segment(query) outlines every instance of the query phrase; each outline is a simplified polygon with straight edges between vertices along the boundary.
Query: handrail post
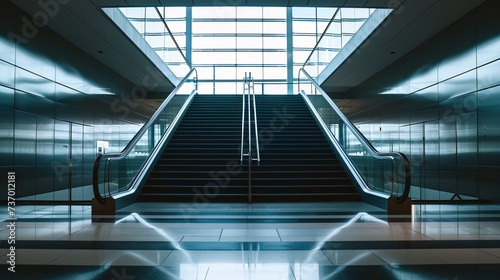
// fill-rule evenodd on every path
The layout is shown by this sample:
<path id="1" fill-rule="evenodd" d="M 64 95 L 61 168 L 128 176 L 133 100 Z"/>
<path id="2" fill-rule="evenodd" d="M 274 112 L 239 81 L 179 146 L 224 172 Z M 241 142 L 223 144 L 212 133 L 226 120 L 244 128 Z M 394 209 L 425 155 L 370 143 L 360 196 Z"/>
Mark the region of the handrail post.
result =
<path id="1" fill-rule="evenodd" d="M 241 145 L 240 160 L 240 164 L 244 163 L 243 162 L 244 144 L 244 131 L 245 113 L 245 91 L 247 79 L 247 72 L 245 72 L 245 75 L 243 84 L 242 103 L 242 122 L 241 141 Z"/>
<path id="2" fill-rule="evenodd" d="M 252 144 L 251 137 L 252 130 L 251 127 L 251 98 L 250 91 L 251 81 L 252 79 L 251 72 L 249 72 L 248 81 L 248 123 L 249 125 L 248 126 L 249 138 L 248 136 L 249 141 L 248 146 L 249 146 L 248 155 L 249 161 L 249 165 L 251 165 L 252 157 L 252 151 L 251 142 Z"/>
<path id="3" fill-rule="evenodd" d="M 245 72 L 243 87 L 242 108 L 242 128 L 241 143 L 240 160 L 240 164 L 243 165 L 243 157 L 248 155 L 248 202 L 252 204 L 252 188 L 251 169 L 253 160 L 257 160 L 257 161 L 260 166 L 260 151 L 258 133 L 258 127 L 256 111 L 256 105 L 255 86 L 254 79 L 251 74 L 251 72 Z M 248 103 L 248 152 L 246 155 L 244 152 L 244 138 L 245 120 L 245 116 L 246 102 Z M 252 126 L 251 124 L 252 120 L 251 116 L 252 112 L 252 97 L 253 101 L 254 125 L 255 131 L 256 151 L 257 157 L 256 159 L 252 158 Z M 247 102 L 245 99 L 245 95 L 247 95 Z"/>
<path id="4" fill-rule="evenodd" d="M 252 79 L 252 89 L 253 101 L 254 117 L 255 135 L 256 146 L 257 160 L 259 166 L 260 164 L 260 151 L 259 144 L 258 127 L 257 120 L 256 101 L 255 91 L 254 87 L 253 78 Z"/>

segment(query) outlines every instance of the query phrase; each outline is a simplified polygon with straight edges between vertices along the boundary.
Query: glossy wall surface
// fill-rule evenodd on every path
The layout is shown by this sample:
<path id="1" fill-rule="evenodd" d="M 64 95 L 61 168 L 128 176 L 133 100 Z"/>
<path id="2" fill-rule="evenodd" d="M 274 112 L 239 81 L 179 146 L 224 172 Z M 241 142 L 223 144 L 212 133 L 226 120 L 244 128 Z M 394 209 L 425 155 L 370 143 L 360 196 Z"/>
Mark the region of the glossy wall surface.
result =
<path id="1" fill-rule="evenodd" d="M 496 1 L 488 1 L 361 85 L 346 93 L 331 93 L 334 99 L 342 100 L 343 110 L 380 151 L 400 151 L 406 153 L 410 158 L 412 170 L 412 198 L 418 200 L 448 200 L 457 193 L 465 197 L 477 197 L 494 201 L 500 201 L 500 22 L 500 3 Z"/>
<path id="2" fill-rule="evenodd" d="M 145 121 L 151 110 L 142 105 L 135 104 L 133 99 L 125 104 L 123 97 L 131 94 L 132 84 L 53 32 L 48 27 L 35 25 L 33 19 L 8 1 L 1 1 L 0 7 L 0 174 L 16 171 L 16 199 L 36 200 L 77 201 L 88 201 L 93 197 L 91 185 L 93 164 L 96 158 L 98 140 L 108 141 L 109 145 L 107 152 L 118 152 L 124 147 Z M 0 200 L 6 200 L 7 191 L 0 193 Z M 11 39 L 14 34 L 20 38 L 17 44 Z"/>

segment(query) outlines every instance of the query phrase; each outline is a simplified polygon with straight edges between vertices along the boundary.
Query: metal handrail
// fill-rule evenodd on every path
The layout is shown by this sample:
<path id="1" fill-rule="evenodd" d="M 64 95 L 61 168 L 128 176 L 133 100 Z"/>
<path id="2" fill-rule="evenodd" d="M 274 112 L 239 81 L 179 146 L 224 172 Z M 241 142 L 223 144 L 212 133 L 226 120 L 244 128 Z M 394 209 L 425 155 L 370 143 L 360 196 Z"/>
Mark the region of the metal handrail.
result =
<path id="1" fill-rule="evenodd" d="M 242 100 L 242 116 L 241 135 L 241 144 L 240 159 L 240 163 L 244 162 L 243 161 L 244 151 L 244 137 L 245 111 L 245 89 L 247 81 L 247 73 L 245 73 L 243 89 Z"/>
<path id="2" fill-rule="evenodd" d="M 251 89 L 252 88 L 253 101 L 254 113 L 254 121 L 256 140 L 256 144 L 257 160 L 260 165 L 260 150 L 259 145 L 258 126 L 257 119 L 256 102 L 254 85 L 254 81 L 252 77 L 250 82 L 252 83 Z M 249 95 L 250 97 L 250 93 L 249 91 Z"/>
<path id="3" fill-rule="evenodd" d="M 328 29 L 334 20 L 340 10 L 340 8 L 337 8 L 337 9 L 327 25 L 322 34 L 316 43 L 313 49 L 305 61 L 302 67 L 303 68 L 304 68 L 315 51 L 318 47 L 322 39 L 325 35 L 327 33 Z M 299 71 L 300 73 L 300 70 Z"/>
<path id="4" fill-rule="evenodd" d="M 242 124 L 241 145 L 240 162 L 243 162 L 243 157 L 248 155 L 250 163 L 253 160 L 257 160 L 260 165 L 260 152 L 258 132 L 258 127 L 256 109 L 256 105 L 254 83 L 253 76 L 252 78 L 251 73 L 245 73 L 243 88 L 242 115 Z M 245 117 L 245 111 L 246 105 L 245 100 L 246 92 L 248 89 L 248 112 L 249 134 L 249 142 L 248 144 L 249 150 L 248 154 L 244 154 L 244 139 Z M 251 115 L 252 97 L 253 99 L 254 122 L 256 141 L 256 148 L 257 158 L 252 160 L 252 143 L 251 139 L 252 135 L 251 120 Z"/>
<path id="5" fill-rule="evenodd" d="M 408 159 L 405 154 L 398 152 L 382 153 L 378 151 L 373 146 L 359 130 L 343 113 L 338 107 L 331 99 L 306 71 L 303 67 L 299 71 L 299 75 L 298 77 L 300 82 L 300 73 L 302 72 L 306 77 L 315 87 L 321 94 L 342 120 L 366 149 L 369 151 L 372 156 L 378 159 L 383 159 L 389 157 L 393 158 L 396 157 L 400 157 L 405 164 L 405 188 L 402 195 L 398 199 L 398 204 L 404 203 L 407 198 L 408 198 L 411 186 L 411 177 L 410 164 Z"/>
<path id="6" fill-rule="evenodd" d="M 173 98 L 179 90 L 189 78 L 194 71 L 196 75 L 195 80 L 195 92 L 198 87 L 197 82 L 198 84 L 197 72 L 196 68 L 192 68 L 189 72 L 163 102 L 152 116 L 141 128 L 134 136 L 132 139 L 120 153 L 114 153 L 99 155 L 96 160 L 94 164 L 93 173 L 93 188 L 94 196 L 99 203 L 104 204 L 105 202 L 101 195 L 99 191 L 99 177 L 98 179 L 99 172 L 99 168 L 100 162 L 104 159 L 120 159 L 126 157 L 132 150 L 141 138 L 156 120 L 163 110 Z"/>
<path id="7" fill-rule="evenodd" d="M 174 37 L 163 16 L 159 10 L 158 7 L 155 7 L 155 9 L 159 17 L 163 23 L 170 36 L 174 43 L 177 49 L 178 50 L 189 67 L 191 67 L 191 63 L 189 62 L 184 54 L 181 49 Z"/>

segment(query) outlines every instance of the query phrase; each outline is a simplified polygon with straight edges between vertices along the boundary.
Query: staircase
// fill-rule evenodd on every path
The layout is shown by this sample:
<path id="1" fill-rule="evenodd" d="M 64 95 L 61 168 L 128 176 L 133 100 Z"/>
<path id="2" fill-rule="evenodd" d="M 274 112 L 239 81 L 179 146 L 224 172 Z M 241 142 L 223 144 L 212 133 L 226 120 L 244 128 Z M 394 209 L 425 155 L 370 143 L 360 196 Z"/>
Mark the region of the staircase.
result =
<path id="1" fill-rule="evenodd" d="M 246 158 L 242 167 L 240 163 L 241 123 L 242 95 L 197 95 L 194 99 L 176 131 L 150 175 L 139 197 L 139 201 L 164 202 L 249 202 L 249 183 L 248 168 Z M 260 166 L 253 163 L 251 171 L 252 202 L 293 202 L 360 201 L 361 199 L 301 97 L 297 95 L 263 95 L 256 98 L 261 158 Z M 245 130 L 245 143 L 249 136 Z M 255 146 L 253 152 L 255 156 Z"/>

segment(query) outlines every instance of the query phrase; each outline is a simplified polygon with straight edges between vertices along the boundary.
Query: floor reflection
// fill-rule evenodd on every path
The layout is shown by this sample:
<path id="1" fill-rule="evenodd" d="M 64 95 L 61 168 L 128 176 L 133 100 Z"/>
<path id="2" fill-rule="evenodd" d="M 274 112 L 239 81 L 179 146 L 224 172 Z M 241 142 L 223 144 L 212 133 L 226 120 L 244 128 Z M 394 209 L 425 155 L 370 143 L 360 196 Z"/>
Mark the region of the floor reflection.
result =
<path id="1" fill-rule="evenodd" d="M 302 204 L 209 204 L 200 209 L 192 207 L 183 212 L 181 204 L 137 204 L 123 210 L 114 217 L 104 217 L 98 222 L 93 222 L 88 206 L 19 206 L 16 235 L 19 245 L 16 251 L 18 272 L 15 279 L 109 279 L 357 279 L 495 279 L 500 272 L 500 205 L 415 205 L 412 215 L 393 221 L 380 209 L 361 203 L 308 203 Z M 0 230 L 0 262 L 6 263 L 8 229 L 3 226 Z M 7 217 L 3 214 L 0 218 L 5 222 Z M 0 274 L 3 280 L 6 268 Z"/>

